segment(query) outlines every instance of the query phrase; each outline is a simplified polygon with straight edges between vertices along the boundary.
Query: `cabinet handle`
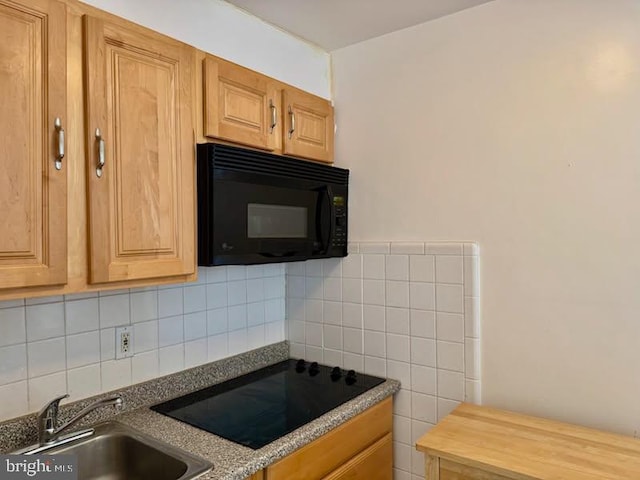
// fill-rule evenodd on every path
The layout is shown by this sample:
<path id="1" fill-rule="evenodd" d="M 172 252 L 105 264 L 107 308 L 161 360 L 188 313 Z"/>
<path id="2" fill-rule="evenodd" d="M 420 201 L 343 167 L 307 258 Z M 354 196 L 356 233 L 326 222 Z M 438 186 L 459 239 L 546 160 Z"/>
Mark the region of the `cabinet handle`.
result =
<path id="1" fill-rule="evenodd" d="M 272 100 L 270 100 L 270 105 L 269 105 L 271 112 L 271 118 L 270 133 L 273 133 L 275 126 L 276 128 L 277 122 L 277 109 Z"/>
<path id="2" fill-rule="evenodd" d="M 57 133 L 58 139 L 58 149 L 56 157 L 55 166 L 56 170 L 62 170 L 62 161 L 65 155 L 65 131 L 62 126 L 62 122 L 60 118 L 56 116 L 54 123 L 55 129 Z"/>
<path id="3" fill-rule="evenodd" d="M 292 109 L 290 105 L 288 108 L 288 112 L 290 117 L 290 128 L 288 134 L 288 138 L 291 139 L 293 134 L 295 130 L 295 114 Z"/>
<path id="4" fill-rule="evenodd" d="M 99 128 L 97 128 L 95 132 L 95 136 L 98 143 L 98 161 L 96 171 L 97 178 L 101 178 L 103 173 L 103 168 L 105 164 L 105 142 L 102 136 Z"/>

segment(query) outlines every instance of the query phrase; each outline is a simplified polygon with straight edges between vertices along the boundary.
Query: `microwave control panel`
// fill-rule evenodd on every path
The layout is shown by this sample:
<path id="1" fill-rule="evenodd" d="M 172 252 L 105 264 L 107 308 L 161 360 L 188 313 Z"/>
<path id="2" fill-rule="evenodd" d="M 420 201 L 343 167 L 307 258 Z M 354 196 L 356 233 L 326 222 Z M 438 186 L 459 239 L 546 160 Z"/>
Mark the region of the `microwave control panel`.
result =
<path id="1" fill-rule="evenodd" d="M 333 197 L 333 202 L 335 217 L 334 232 L 332 244 L 333 247 L 345 247 L 347 242 L 347 225 L 346 202 L 345 196 L 337 195 Z"/>

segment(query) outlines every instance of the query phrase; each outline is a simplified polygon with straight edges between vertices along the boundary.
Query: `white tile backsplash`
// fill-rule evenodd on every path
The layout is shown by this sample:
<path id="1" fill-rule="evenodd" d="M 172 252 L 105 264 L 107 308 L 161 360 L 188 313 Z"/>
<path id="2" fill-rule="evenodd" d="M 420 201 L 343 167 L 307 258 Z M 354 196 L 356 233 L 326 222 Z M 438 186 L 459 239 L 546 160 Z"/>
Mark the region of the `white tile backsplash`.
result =
<path id="1" fill-rule="evenodd" d="M 26 343 L 25 312 L 25 307 L 21 306 L 12 308 L 0 309 L 0 347 L 22 343 Z"/>
<path id="2" fill-rule="evenodd" d="M 185 341 L 191 341 L 207 337 L 207 318 L 206 311 L 197 311 L 197 312 L 186 314 L 184 316 L 184 337 Z"/>
<path id="3" fill-rule="evenodd" d="M 101 390 L 101 367 L 99 363 L 93 364 L 67 370 L 67 390 L 70 396 L 69 401 L 74 401 L 99 394 Z"/>
<path id="4" fill-rule="evenodd" d="M 76 368 L 100 362 L 100 332 L 96 330 L 74 335 L 68 335 L 66 338 L 67 369 Z"/>
<path id="5" fill-rule="evenodd" d="M 364 328 L 367 330 L 375 330 L 383 333 L 386 329 L 386 311 L 385 307 L 380 306 L 376 305 L 366 305 L 363 307 L 364 323 Z"/>
<path id="6" fill-rule="evenodd" d="M 385 276 L 386 280 L 409 281 L 409 259 L 408 255 L 387 255 L 385 258 Z"/>
<path id="7" fill-rule="evenodd" d="M 158 318 L 158 290 L 151 290 L 153 291 L 148 291 L 133 293 L 130 298 L 131 318 L 132 323 L 143 322 Z"/>
<path id="8" fill-rule="evenodd" d="M 132 380 L 132 358 L 124 358 L 124 359 L 104 361 L 101 365 L 102 388 L 106 391 L 114 390 L 131 384 Z"/>
<path id="9" fill-rule="evenodd" d="M 7 384 L 27 379 L 27 353 L 25 344 L 19 344 L 0 348 L 0 384 Z"/>
<path id="10" fill-rule="evenodd" d="M 56 303 L 32 305 L 26 307 L 26 325 L 27 341 L 31 342 L 41 340 L 63 336 L 65 333 L 64 305 L 61 301 Z"/>
<path id="11" fill-rule="evenodd" d="M 438 255 L 436 258 L 436 281 L 439 283 L 463 284 L 463 257 L 461 256 Z"/>
<path id="12" fill-rule="evenodd" d="M 385 255 L 363 255 L 363 278 L 368 279 L 378 279 L 382 280 L 385 279 Z"/>
<path id="13" fill-rule="evenodd" d="M 424 472 L 423 456 L 413 451 L 414 441 L 463 400 L 481 403 L 478 248 L 474 243 L 377 242 L 348 245 L 349 255 L 341 260 L 315 260 L 287 265 L 287 322 L 292 356 L 399 380 L 402 386 L 394 401 L 394 478 L 419 479 Z M 342 323 L 336 320 L 336 311 L 342 310 Z M 341 283 L 341 299 L 337 292 Z M 320 302 L 320 291 L 324 297 L 324 302 Z"/>
<path id="14" fill-rule="evenodd" d="M 118 294 L 99 298 L 99 307 L 100 327 L 101 329 L 126 325 L 130 324 L 130 294 Z"/>
<path id="15" fill-rule="evenodd" d="M 54 397 L 62 395 L 68 392 L 66 372 L 56 373 L 36 378 L 29 379 L 28 384 L 28 409 L 34 411 L 39 409 L 48 401 Z"/>
<path id="16" fill-rule="evenodd" d="M 65 311 L 66 333 L 67 335 L 97 330 L 99 329 L 99 302 L 97 297 L 95 298 L 83 299 L 65 302 Z"/>
<path id="17" fill-rule="evenodd" d="M 69 392 L 73 401 L 123 387 L 277 342 L 285 340 L 285 271 L 282 265 L 199 268 L 199 281 L 193 283 L 77 294 L 37 299 L 0 301 L 0 421 L 35 411 L 56 394 Z M 120 360 L 115 359 L 115 327 L 132 324 L 134 356 Z M 326 269 L 329 278 L 341 282 L 341 266 L 339 260 Z M 338 298 L 328 310 L 339 312 L 332 316 L 341 324 L 342 302 Z M 342 347 L 342 334 L 334 334 L 333 341 L 339 355 Z M 322 303 L 320 299 L 318 321 L 322 323 Z M 322 270 L 320 266 L 319 288 L 323 288 Z M 304 305 L 304 282 L 302 293 L 298 305 Z"/>
<path id="18" fill-rule="evenodd" d="M 160 348 L 183 343 L 184 341 L 184 319 L 183 315 L 178 315 L 176 316 L 161 318 L 158 322 L 158 339 Z"/>
<path id="19" fill-rule="evenodd" d="M 29 378 L 37 377 L 66 370 L 66 352 L 65 337 L 57 337 L 59 338 L 45 340 L 36 342 L 27 343 L 28 367 L 28 374 Z"/>

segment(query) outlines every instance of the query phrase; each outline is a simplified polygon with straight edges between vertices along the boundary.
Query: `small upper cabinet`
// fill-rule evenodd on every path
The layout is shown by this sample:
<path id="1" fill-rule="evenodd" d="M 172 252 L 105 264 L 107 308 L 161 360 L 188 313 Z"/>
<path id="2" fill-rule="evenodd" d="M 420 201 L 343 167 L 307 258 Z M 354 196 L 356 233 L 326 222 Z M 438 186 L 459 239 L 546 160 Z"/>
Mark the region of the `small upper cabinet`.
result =
<path id="1" fill-rule="evenodd" d="M 283 88 L 283 108 L 285 112 L 283 154 L 306 158 L 329 163 L 333 163 L 334 141 L 334 111 L 329 101 L 292 88 Z"/>
<path id="2" fill-rule="evenodd" d="M 66 122 L 66 6 L 56 0 L 0 0 L 0 91 L 2 95 L 2 106 L 0 110 L 0 245 L 0 289 L 66 284 L 67 280 L 67 165 L 64 155 L 65 146 L 64 129 Z"/>
<path id="3" fill-rule="evenodd" d="M 275 81 L 258 73 L 212 56 L 207 56 L 204 60 L 203 68 L 204 82 L 204 132 L 205 136 L 272 151 L 280 148 L 281 129 L 280 124 L 280 94 Z"/>
<path id="4" fill-rule="evenodd" d="M 207 54 L 203 62 L 204 118 L 204 136 L 282 154 L 329 163 L 333 162 L 334 113 L 329 101 L 281 83 L 264 75 Z"/>
<path id="5" fill-rule="evenodd" d="M 85 15 L 84 20 L 85 46 L 87 178 L 89 205 L 90 284 L 189 275 L 195 271 L 195 207 L 194 203 L 195 161 L 192 104 L 193 69 L 195 65 L 195 50 L 189 46 L 133 24 L 119 20 L 109 21 Z"/>

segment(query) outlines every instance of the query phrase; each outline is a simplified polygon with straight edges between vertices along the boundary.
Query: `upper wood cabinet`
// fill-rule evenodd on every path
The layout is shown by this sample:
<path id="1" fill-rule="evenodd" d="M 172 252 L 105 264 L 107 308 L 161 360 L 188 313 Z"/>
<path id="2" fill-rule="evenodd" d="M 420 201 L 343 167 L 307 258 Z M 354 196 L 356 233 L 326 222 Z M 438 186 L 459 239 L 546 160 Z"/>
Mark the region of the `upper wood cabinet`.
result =
<path id="1" fill-rule="evenodd" d="M 289 155 L 297 156 L 329 163 L 333 162 L 334 142 L 334 111 L 329 101 L 295 89 L 285 88 L 283 92 L 283 109 L 285 113 L 284 130 L 283 153 Z"/>
<path id="2" fill-rule="evenodd" d="M 258 73 L 212 56 L 206 56 L 203 65 L 204 99 L 204 135 L 266 150 L 274 150 L 280 148 L 281 129 L 279 125 L 280 92 L 275 81 Z"/>
<path id="3" fill-rule="evenodd" d="M 2 95 L 0 114 L 0 249 L 0 289 L 63 284 L 67 281 L 67 166 L 64 157 L 64 127 L 66 119 L 66 6 L 54 0 L 0 1 L 0 91 Z"/>
<path id="4" fill-rule="evenodd" d="M 127 22 L 112 22 L 86 15 L 84 19 L 85 57 L 87 178 L 89 209 L 90 283 L 97 283 L 185 275 L 195 271 L 194 143 L 195 139 L 191 106 L 195 50 L 187 45 Z"/>
<path id="5" fill-rule="evenodd" d="M 281 83 L 262 74 L 207 54 L 203 61 L 203 135 L 207 137 L 293 156 L 329 163 L 333 162 L 334 112 L 329 101 Z"/>

